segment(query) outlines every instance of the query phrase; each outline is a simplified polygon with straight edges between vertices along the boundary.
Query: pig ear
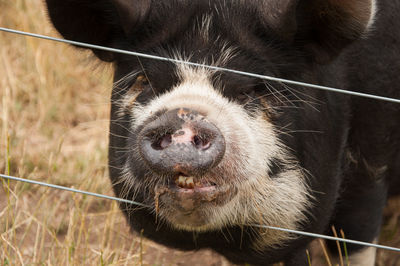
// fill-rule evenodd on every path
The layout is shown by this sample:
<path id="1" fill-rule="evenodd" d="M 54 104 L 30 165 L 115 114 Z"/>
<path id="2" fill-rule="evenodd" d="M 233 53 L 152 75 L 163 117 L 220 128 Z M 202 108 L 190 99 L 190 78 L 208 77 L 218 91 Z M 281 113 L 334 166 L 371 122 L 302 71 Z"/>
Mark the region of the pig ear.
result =
<path id="1" fill-rule="evenodd" d="M 373 23 L 376 10 L 376 5 L 375 0 L 302 0 L 297 8 L 297 17 L 298 25 L 296 38 L 301 42 L 305 43 L 305 47 L 312 55 L 315 61 L 322 63 L 329 61 L 339 54 L 342 49 L 354 41 L 365 35 L 368 30 Z"/>
<path id="2" fill-rule="evenodd" d="M 52 0 L 46 0 L 50 18 L 55 27 L 66 39 L 94 44 L 97 45 L 113 47 L 113 44 L 128 37 L 146 18 L 150 5 L 151 0 Z M 93 51 L 101 60 L 108 61 L 114 61 L 113 53 L 94 49 Z"/>
<path id="3" fill-rule="evenodd" d="M 317 62 L 325 62 L 332 59 L 346 46 L 364 35 L 373 22 L 376 8 L 375 0 L 270 0 L 260 2 L 263 21 L 283 39 L 295 42 L 296 45 L 304 48 L 312 57 Z"/>

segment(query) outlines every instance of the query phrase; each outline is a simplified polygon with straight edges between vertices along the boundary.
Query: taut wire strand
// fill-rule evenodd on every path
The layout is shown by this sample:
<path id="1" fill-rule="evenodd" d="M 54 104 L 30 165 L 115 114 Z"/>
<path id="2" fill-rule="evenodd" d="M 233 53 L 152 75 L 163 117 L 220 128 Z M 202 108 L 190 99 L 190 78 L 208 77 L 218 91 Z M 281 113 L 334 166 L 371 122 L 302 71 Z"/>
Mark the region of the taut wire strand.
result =
<path id="1" fill-rule="evenodd" d="M 341 238 L 332 236 L 330 236 L 314 233 L 283 228 L 271 226 L 262 225 L 254 224 L 249 225 L 251 226 L 270 229 L 282 231 L 311 237 L 316 238 L 320 238 L 328 240 L 344 242 L 351 244 L 353 244 L 371 247 L 382 249 L 390 250 L 391 251 L 400 252 L 400 248 L 393 247 L 382 245 L 366 242 L 348 239 Z"/>
<path id="2" fill-rule="evenodd" d="M 319 234 L 302 231 L 295 230 L 282 228 L 273 226 L 262 225 L 256 224 L 249 224 L 248 226 L 263 228 L 282 231 L 300 235 L 309 236 L 309 237 L 326 239 L 329 240 L 345 242 L 347 243 L 372 247 L 376 248 L 389 250 L 391 251 L 400 252 L 400 248 L 398 248 L 382 245 L 365 242 L 347 239 L 330 236 Z M 96 197 L 102 198 L 119 201 L 144 207 L 149 207 L 151 206 L 137 202 L 115 197 L 105 195 L 71 188 L 66 187 L 27 179 L 6 175 L 0 173 L 0 177 L 6 179 L 23 182 L 54 188 L 68 191 L 78 193 L 84 194 Z"/>
<path id="3" fill-rule="evenodd" d="M 400 103 L 400 99 L 398 99 L 370 94 L 351 91 L 330 87 L 319 85 L 279 78 L 247 72 L 202 64 L 181 60 L 153 55 L 118 49 L 96 45 L 80 42 L 69 40 L 62 39 L 53 37 L 16 30 L 2 27 L 0 27 L 0 31 L 38 38 L 48 40 L 65 43 L 88 48 L 93 49 L 105 50 L 106 51 L 124 54 L 163 61 L 167 61 L 177 63 L 193 66 L 206 68 L 218 71 L 222 71 L 227 72 L 248 76 L 265 80 L 280 82 L 293 85 L 308 87 L 327 91 L 340 93 L 355 96 L 390 102 L 395 103 Z"/>
<path id="4" fill-rule="evenodd" d="M 17 181 L 34 184 L 48 187 L 63 190 L 77 193 L 84 194 L 97 197 L 102 198 L 119 201 L 122 202 L 136 205 L 144 207 L 150 207 L 150 206 L 137 202 L 120 198 L 105 195 L 86 191 L 76 189 L 63 186 L 56 185 L 38 181 L 27 179 L 12 176 L 1 174 L 0 173 L 0 177 L 5 179 Z"/>

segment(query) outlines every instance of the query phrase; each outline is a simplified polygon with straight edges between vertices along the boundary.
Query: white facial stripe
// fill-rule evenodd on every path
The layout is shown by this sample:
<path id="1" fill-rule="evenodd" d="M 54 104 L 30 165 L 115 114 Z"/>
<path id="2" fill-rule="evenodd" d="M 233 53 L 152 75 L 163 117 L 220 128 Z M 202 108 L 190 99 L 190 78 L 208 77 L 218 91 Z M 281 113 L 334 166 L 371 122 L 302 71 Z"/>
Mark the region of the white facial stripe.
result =
<path id="1" fill-rule="evenodd" d="M 378 10 L 377 1 L 375 0 L 371 0 L 371 9 L 370 13 L 371 12 L 369 21 L 367 25 L 367 29 L 371 29 L 371 28 L 373 25 L 375 21 L 376 15 Z"/>
<path id="2" fill-rule="evenodd" d="M 204 42 L 207 43 L 209 42 L 209 34 L 210 28 L 212 21 L 212 15 L 210 14 L 206 14 L 201 18 L 201 22 L 199 22 L 199 27 L 198 25 L 199 30 L 198 31 L 201 35 Z M 196 29 L 195 30 L 196 32 Z"/>
<path id="3" fill-rule="evenodd" d="M 210 80 L 211 71 L 200 68 L 195 69 L 186 65 L 180 65 L 177 69 L 182 82 L 169 91 L 155 98 L 146 105 L 136 104 L 132 111 L 132 128 L 138 127 L 159 110 L 172 110 L 178 108 L 187 108 L 198 111 L 219 128 L 226 141 L 226 149 L 225 154 L 219 165 L 212 169 L 210 175 L 216 175 L 223 182 L 232 184 L 239 189 L 237 195 L 225 205 L 219 206 L 206 210 L 209 223 L 201 227 L 186 225 L 174 220 L 174 215 L 167 209 L 160 209 L 160 218 L 179 229 L 193 231 L 201 231 L 213 229 L 220 229 L 228 225 L 261 224 L 296 229 L 305 219 L 304 213 L 311 204 L 304 173 L 300 167 L 288 156 L 286 148 L 279 142 L 272 124 L 266 120 L 261 113 L 255 117 L 250 117 L 242 106 L 223 97 L 213 86 Z M 263 247 L 279 245 L 290 237 L 287 233 L 263 229 L 254 248 L 259 250 Z M 273 159 L 278 159 L 282 165 L 283 171 L 273 178 L 269 177 L 269 166 Z M 135 182 L 128 169 L 126 174 L 133 189 L 138 191 L 143 188 L 134 187 L 144 182 Z"/>

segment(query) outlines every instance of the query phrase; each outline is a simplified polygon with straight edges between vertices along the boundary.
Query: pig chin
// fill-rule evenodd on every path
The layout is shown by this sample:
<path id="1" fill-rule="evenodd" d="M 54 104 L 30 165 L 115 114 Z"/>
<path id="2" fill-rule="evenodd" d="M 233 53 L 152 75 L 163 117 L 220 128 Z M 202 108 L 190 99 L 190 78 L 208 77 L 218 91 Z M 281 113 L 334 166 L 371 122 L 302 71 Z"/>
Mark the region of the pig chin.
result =
<path id="1" fill-rule="evenodd" d="M 227 185 L 218 185 L 214 183 L 202 183 L 195 180 L 193 181 L 193 177 L 189 177 L 183 178 L 181 175 L 172 185 L 164 186 L 157 186 L 155 189 L 155 200 L 156 210 L 160 217 L 164 218 L 172 226 L 182 230 L 199 231 L 207 229 L 215 228 L 218 223 L 213 218 L 214 214 L 216 213 L 233 199 L 237 194 L 237 188 Z"/>

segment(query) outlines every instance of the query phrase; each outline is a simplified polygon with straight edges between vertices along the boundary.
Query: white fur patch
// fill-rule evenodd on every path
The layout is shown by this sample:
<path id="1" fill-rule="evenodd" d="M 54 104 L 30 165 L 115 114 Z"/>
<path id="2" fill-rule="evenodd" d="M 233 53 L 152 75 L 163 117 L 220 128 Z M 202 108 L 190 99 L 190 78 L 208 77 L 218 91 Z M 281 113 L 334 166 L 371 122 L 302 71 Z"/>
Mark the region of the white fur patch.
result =
<path id="1" fill-rule="evenodd" d="M 376 248 L 372 247 L 365 247 L 358 252 L 349 256 L 349 264 L 353 266 L 371 266 L 375 265 L 376 252 Z M 373 243 L 377 243 L 377 239 L 376 238 L 373 242 Z"/>
<path id="2" fill-rule="evenodd" d="M 376 248 L 372 247 L 365 247 L 357 251 L 356 253 L 352 253 L 348 258 L 348 265 L 355 266 L 374 266 L 375 264 L 376 252 Z M 342 260 L 337 256 L 336 256 L 331 259 L 332 265 L 339 265 L 343 262 L 344 262 L 346 266 L 347 261 L 345 257 L 343 255 Z M 378 243 L 377 239 L 375 239 L 372 243 L 376 244 Z"/>
<path id="3" fill-rule="evenodd" d="M 260 224 L 293 229 L 297 229 L 305 220 L 304 214 L 312 203 L 307 186 L 306 175 L 294 159 L 289 155 L 288 150 L 278 139 L 273 125 L 265 119 L 265 115 L 261 112 L 252 117 L 237 103 L 230 101 L 219 92 L 212 84 L 210 79 L 212 71 L 202 68 L 195 68 L 184 65 L 177 65 L 177 72 L 180 77 L 181 82 L 169 91 L 153 99 L 146 105 L 135 103 L 131 110 L 132 119 L 131 124 L 132 130 L 141 125 L 158 111 L 163 110 L 172 110 L 178 108 L 188 108 L 196 111 L 207 117 L 207 120 L 216 125 L 224 136 L 226 143 L 225 155 L 220 163 L 210 171 L 208 175 L 221 183 L 235 186 L 238 191 L 234 198 L 224 205 L 220 205 L 207 209 L 208 224 L 198 227 L 191 227 L 174 220 L 174 214 L 169 210 L 160 209 L 159 215 L 161 219 L 176 228 L 191 231 L 200 231 L 220 229 L 233 225 Z M 281 245 L 292 236 L 284 232 L 265 229 L 254 229 L 258 236 L 254 249 L 260 249 L 266 246 L 272 247 Z M 157 184 L 145 184 L 138 182 L 126 166 L 124 181 L 130 185 L 125 189 L 140 191 L 152 189 L 151 186 Z M 277 176 L 270 177 L 269 172 L 272 160 L 279 160 L 284 168 Z"/>

